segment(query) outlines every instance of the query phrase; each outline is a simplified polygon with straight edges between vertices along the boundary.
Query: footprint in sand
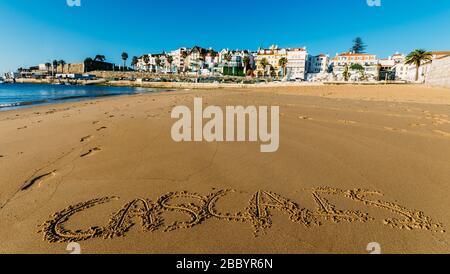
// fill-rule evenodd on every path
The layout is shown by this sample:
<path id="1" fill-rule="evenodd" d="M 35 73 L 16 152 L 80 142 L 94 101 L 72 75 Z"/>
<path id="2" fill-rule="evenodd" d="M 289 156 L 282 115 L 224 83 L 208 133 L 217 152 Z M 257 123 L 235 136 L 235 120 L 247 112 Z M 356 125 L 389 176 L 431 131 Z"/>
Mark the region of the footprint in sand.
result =
<path id="1" fill-rule="evenodd" d="M 304 120 L 312 120 L 312 118 L 308 116 L 300 116 L 297 118 Z"/>
<path id="2" fill-rule="evenodd" d="M 83 158 L 89 156 L 91 156 L 97 152 L 101 151 L 101 149 L 97 147 L 94 148 L 89 150 L 85 153 L 81 154 L 80 157 Z"/>
<path id="3" fill-rule="evenodd" d="M 356 124 L 357 122 L 349 120 L 338 120 L 338 123 L 345 124 L 345 125 Z"/>
<path id="4" fill-rule="evenodd" d="M 88 141 L 94 137 L 91 135 L 87 135 L 89 136 L 82 137 L 80 140 L 81 143 Z"/>
<path id="5" fill-rule="evenodd" d="M 408 125 L 411 127 L 422 127 L 427 126 L 427 124 L 419 123 L 412 123 Z"/>
<path id="6" fill-rule="evenodd" d="M 43 182 L 47 179 L 56 175 L 56 170 L 54 170 L 54 171 L 37 176 L 26 182 L 24 184 L 21 189 L 21 191 L 25 191 L 37 183 L 40 188 L 42 182 Z"/>
<path id="7" fill-rule="evenodd" d="M 99 128 L 98 127 L 97 131 L 101 131 L 102 130 L 107 129 L 107 127 L 103 126 Z"/>
<path id="8" fill-rule="evenodd" d="M 450 133 L 448 132 L 447 132 L 440 130 L 435 130 L 432 132 L 434 132 L 441 135 L 445 137 L 450 137 Z"/>
<path id="9" fill-rule="evenodd" d="M 99 121 L 93 121 L 92 124 L 94 125 L 99 123 Z"/>
<path id="10" fill-rule="evenodd" d="M 0 158 L 4 158 L 5 156 L 4 155 L 0 155 Z"/>
<path id="11" fill-rule="evenodd" d="M 29 127 L 26 126 L 21 127 L 17 128 L 17 130 L 27 129 Z"/>
<path id="12" fill-rule="evenodd" d="M 435 116 L 431 119 L 433 119 L 433 125 L 437 125 L 448 124 L 450 123 L 450 121 L 446 119 L 443 119 Z"/>
<path id="13" fill-rule="evenodd" d="M 387 130 L 395 132 L 401 132 L 406 133 L 407 131 L 408 130 L 395 128 L 389 127 L 384 127 L 385 130 Z"/>

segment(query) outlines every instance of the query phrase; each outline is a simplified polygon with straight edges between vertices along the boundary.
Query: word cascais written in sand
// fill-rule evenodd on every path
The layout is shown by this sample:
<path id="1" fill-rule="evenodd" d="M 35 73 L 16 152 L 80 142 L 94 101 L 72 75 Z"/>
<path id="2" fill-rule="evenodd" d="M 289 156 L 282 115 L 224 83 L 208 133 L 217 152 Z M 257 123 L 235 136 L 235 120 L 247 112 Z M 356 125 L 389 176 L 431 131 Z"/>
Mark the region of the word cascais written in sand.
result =
<path id="1" fill-rule="evenodd" d="M 178 106 L 173 109 L 171 113 L 171 118 L 179 119 L 173 126 L 171 132 L 172 139 L 177 142 L 183 141 L 188 142 L 194 141 L 197 142 L 205 141 L 210 142 L 243 142 L 247 141 L 252 142 L 257 142 L 258 140 L 263 143 L 260 150 L 268 153 L 277 151 L 279 147 L 279 106 L 274 106 L 270 107 L 271 130 L 269 133 L 268 124 L 268 106 L 262 106 L 258 107 L 252 106 L 226 106 L 225 115 L 221 108 L 217 106 L 209 106 L 203 109 L 203 105 L 202 98 L 194 98 L 194 109 L 193 114 L 188 106 Z M 203 119 L 209 119 L 209 120 L 203 127 Z M 246 132 L 248 132 L 248 141 L 247 139 Z M 248 125 L 246 122 L 248 116 Z"/>
<path id="2" fill-rule="evenodd" d="M 219 212 L 216 205 L 220 199 L 225 199 L 226 195 L 236 191 L 232 190 L 220 190 L 204 196 L 196 193 L 182 192 L 169 193 L 160 197 L 154 202 L 148 199 L 135 199 L 127 203 L 118 211 L 112 215 L 108 223 L 104 226 L 97 226 L 86 229 L 72 230 L 66 229 L 65 224 L 76 214 L 90 214 L 87 209 L 119 199 L 115 197 L 98 198 L 70 206 L 63 210 L 54 214 L 51 219 L 44 223 L 39 232 L 43 233 L 45 242 L 77 242 L 95 238 L 109 239 L 126 235 L 133 226 L 140 222 L 143 231 L 147 232 L 161 230 L 166 232 L 181 229 L 188 229 L 206 222 L 209 219 L 250 223 L 254 228 L 254 233 L 256 237 L 272 226 L 272 215 L 277 211 L 285 214 L 294 223 L 299 224 L 306 228 L 322 225 L 327 222 L 337 223 L 342 222 L 357 222 L 364 223 L 375 220 L 369 214 L 356 210 L 340 210 L 328 200 L 328 195 L 337 198 L 346 199 L 393 214 L 397 217 L 383 219 L 383 224 L 392 228 L 412 230 L 418 229 L 444 233 L 442 224 L 434 222 L 422 212 L 406 208 L 395 203 L 378 200 L 373 196 L 382 196 L 380 192 L 359 189 L 345 190 L 326 187 L 307 189 L 317 207 L 313 210 L 302 208 L 288 199 L 270 191 L 257 191 L 250 199 L 247 207 L 243 211 L 235 213 L 227 213 Z M 166 213 L 174 211 L 186 216 L 183 220 L 167 223 Z M 184 199 L 188 199 L 191 203 L 180 203 Z"/>

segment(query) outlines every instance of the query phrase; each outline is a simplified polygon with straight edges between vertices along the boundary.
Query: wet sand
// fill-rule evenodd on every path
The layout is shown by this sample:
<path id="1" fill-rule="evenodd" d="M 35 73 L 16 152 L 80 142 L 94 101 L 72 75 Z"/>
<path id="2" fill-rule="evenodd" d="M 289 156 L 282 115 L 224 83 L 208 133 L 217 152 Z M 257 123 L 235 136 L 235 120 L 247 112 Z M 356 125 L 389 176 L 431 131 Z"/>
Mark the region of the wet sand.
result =
<path id="1" fill-rule="evenodd" d="M 450 90 L 415 86 L 312 86 L 248 89 L 184 90 L 167 93 L 126 96 L 0 112 L 0 253 L 68 253 L 65 248 L 69 242 L 79 242 L 83 253 L 367 253 L 366 247 L 369 242 L 379 242 L 383 253 L 449 253 L 450 187 Z M 194 97 L 202 97 L 204 105 L 257 105 L 280 106 L 280 149 L 275 153 L 260 153 L 259 143 L 176 143 L 171 139 L 170 130 L 175 121 L 169 117 L 172 107 L 180 105 L 192 106 Z"/>

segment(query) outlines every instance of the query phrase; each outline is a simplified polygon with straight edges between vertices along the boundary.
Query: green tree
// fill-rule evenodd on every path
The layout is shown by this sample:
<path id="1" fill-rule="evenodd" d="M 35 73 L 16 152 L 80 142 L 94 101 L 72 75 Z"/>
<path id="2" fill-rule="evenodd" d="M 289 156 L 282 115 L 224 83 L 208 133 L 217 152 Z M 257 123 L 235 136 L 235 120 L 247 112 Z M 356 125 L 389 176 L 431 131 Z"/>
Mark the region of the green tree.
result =
<path id="1" fill-rule="evenodd" d="M 144 55 L 143 58 L 143 62 L 144 62 L 146 66 L 148 71 L 150 70 L 149 66 L 150 64 L 150 59 L 149 55 Z"/>
<path id="2" fill-rule="evenodd" d="M 160 66 L 162 62 L 161 58 L 158 56 L 157 57 L 155 60 L 156 68 L 156 72 Z"/>
<path id="3" fill-rule="evenodd" d="M 432 53 L 427 51 L 423 49 L 416 49 L 407 55 L 405 60 L 405 64 L 411 65 L 415 65 L 416 67 L 416 71 L 415 80 L 418 81 L 419 79 L 419 69 L 421 65 L 423 62 L 432 60 Z"/>
<path id="4" fill-rule="evenodd" d="M 365 77 L 365 69 L 361 64 L 355 63 L 356 64 L 352 64 L 350 67 L 351 70 L 355 70 L 359 72 L 360 74 L 360 78 L 362 81 Z"/>
<path id="5" fill-rule="evenodd" d="M 231 65 L 232 55 L 230 51 L 228 51 L 224 56 L 224 58 L 227 62 L 228 71 L 228 75 L 230 73 L 230 69 Z"/>
<path id="6" fill-rule="evenodd" d="M 282 67 L 283 71 L 283 77 L 286 76 L 286 67 L 288 62 L 287 58 L 283 57 L 279 59 L 279 66 Z"/>
<path id="7" fill-rule="evenodd" d="M 63 60 L 59 60 L 58 63 L 59 66 L 60 64 L 61 68 L 61 73 L 64 73 L 64 67 L 66 64 L 67 63 Z"/>
<path id="8" fill-rule="evenodd" d="M 188 56 L 189 55 L 187 51 L 182 51 L 181 56 L 183 60 L 183 70 L 185 73 L 187 64 L 186 60 Z"/>
<path id="9" fill-rule="evenodd" d="M 166 57 L 167 63 L 168 64 L 171 71 L 172 71 L 172 66 L 173 60 L 174 62 L 173 56 L 169 55 Z"/>
<path id="10" fill-rule="evenodd" d="M 128 53 L 124 52 L 121 54 L 121 57 L 123 61 L 123 70 L 127 69 L 126 68 L 126 62 L 129 57 Z"/>
<path id="11" fill-rule="evenodd" d="M 268 67 L 269 63 L 266 58 L 262 58 L 259 63 L 263 70 L 263 77 L 265 77 L 266 73 L 267 65 Z"/>
<path id="12" fill-rule="evenodd" d="M 246 55 L 243 59 L 244 71 L 244 76 L 248 75 L 247 74 L 247 70 L 250 64 L 250 58 L 247 56 Z"/>
<path id="13" fill-rule="evenodd" d="M 94 59 L 94 61 L 104 62 L 106 59 L 107 58 L 103 55 L 96 55 Z"/>
<path id="14" fill-rule="evenodd" d="M 353 40 L 353 46 L 351 50 L 352 52 L 357 53 L 364 53 L 367 47 L 362 40 L 362 38 L 358 37 Z"/>
<path id="15" fill-rule="evenodd" d="M 138 58 L 137 56 L 133 56 L 132 59 L 131 64 L 134 70 L 136 70 L 136 66 L 138 62 Z"/>
<path id="16" fill-rule="evenodd" d="M 349 80 L 349 76 L 350 76 L 348 64 L 345 64 L 344 70 L 343 72 L 344 80 L 347 81 Z"/>
<path id="17" fill-rule="evenodd" d="M 52 64 L 52 68 L 53 74 L 57 73 L 58 62 L 57 60 L 53 60 Z"/>
<path id="18" fill-rule="evenodd" d="M 47 76 L 50 72 L 50 69 L 52 65 L 50 65 L 52 64 L 48 62 L 44 64 L 46 65 L 45 66 L 47 71 Z"/>

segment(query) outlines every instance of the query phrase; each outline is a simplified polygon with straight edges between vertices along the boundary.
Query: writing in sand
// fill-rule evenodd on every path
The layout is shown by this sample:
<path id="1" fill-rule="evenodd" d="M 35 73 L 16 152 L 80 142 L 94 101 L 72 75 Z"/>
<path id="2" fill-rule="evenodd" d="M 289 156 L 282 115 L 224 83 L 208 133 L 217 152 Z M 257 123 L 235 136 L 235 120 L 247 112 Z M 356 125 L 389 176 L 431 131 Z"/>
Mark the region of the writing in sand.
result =
<path id="1" fill-rule="evenodd" d="M 54 214 L 51 219 L 43 224 L 39 232 L 43 234 L 45 242 L 77 242 L 95 238 L 109 239 L 124 236 L 139 221 L 143 231 L 148 232 L 157 230 L 170 231 L 178 229 L 188 229 L 206 222 L 209 219 L 215 219 L 248 223 L 254 227 L 255 236 L 259 235 L 272 226 L 272 213 L 278 211 L 286 214 L 291 221 L 307 228 L 322 225 L 326 222 L 359 222 L 363 223 L 376 220 L 367 213 L 357 210 L 341 210 L 327 199 L 330 195 L 342 199 L 348 199 L 356 203 L 360 203 L 368 207 L 373 207 L 397 217 L 382 219 L 383 224 L 395 229 L 422 230 L 445 233 L 442 224 L 435 222 L 421 211 L 412 210 L 392 202 L 383 201 L 376 198 L 382 196 L 381 192 L 359 189 L 345 190 L 327 187 L 307 189 L 316 205 L 316 209 L 312 210 L 300 207 L 295 203 L 284 197 L 273 192 L 260 190 L 251 197 L 245 210 L 235 213 L 222 213 L 217 210 L 216 206 L 219 200 L 235 190 L 219 190 L 206 195 L 186 192 L 174 192 L 161 196 L 155 201 L 141 198 L 130 201 L 114 214 L 105 226 L 97 226 L 86 229 L 72 230 L 66 229 L 64 225 L 76 214 L 89 214 L 88 209 L 120 198 L 117 197 L 108 197 L 98 198 L 70 206 L 63 210 Z M 178 221 L 168 224 L 164 214 L 175 210 L 188 218 L 182 221 Z M 193 201 L 189 203 L 178 202 L 183 199 Z"/>

